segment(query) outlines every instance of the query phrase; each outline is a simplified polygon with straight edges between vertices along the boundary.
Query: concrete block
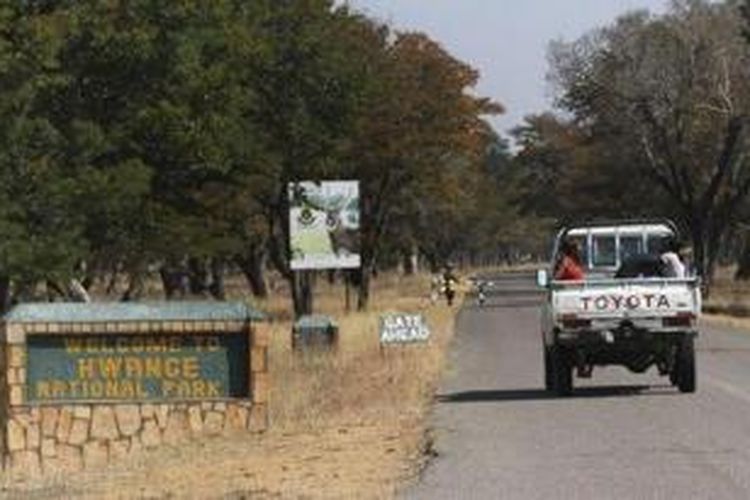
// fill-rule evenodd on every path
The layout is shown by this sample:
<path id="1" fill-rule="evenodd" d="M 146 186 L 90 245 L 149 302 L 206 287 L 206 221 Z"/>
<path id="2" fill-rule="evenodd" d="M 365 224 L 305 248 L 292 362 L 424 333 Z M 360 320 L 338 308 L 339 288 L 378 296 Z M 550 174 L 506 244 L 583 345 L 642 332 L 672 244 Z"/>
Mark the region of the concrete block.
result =
<path id="1" fill-rule="evenodd" d="M 12 452 L 24 450 L 26 449 L 26 432 L 24 427 L 17 419 L 10 419 L 7 424 L 7 441 L 8 451 Z"/>
<path id="2" fill-rule="evenodd" d="M 74 412 L 73 416 L 76 418 L 85 419 L 91 419 L 91 407 L 87 405 L 76 405 L 74 408 Z"/>
<path id="3" fill-rule="evenodd" d="M 140 409 L 138 405 L 132 404 L 134 405 L 117 405 L 115 408 L 115 413 L 119 432 L 124 436 L 131 436 L 135 434 L 140 430 L 142 418 Z"/>
<path id="4" fill-rule="evenodd" d="M 73 418 L 71 427 L 67 442 L 69 444 L 76 446 L 82 445 L 89 440 L 89 420 Z"/>
<path id="5" fill-rule="evenodd" d="M 38 449 L 41 444 L 41 436 L 40 427 L 38 423 L 33 423 L 26 428 L 26 449 Z"/>
<path id="6" fill-rule="evenodd" d="M 257 404 L 260 403 L 267 403 L 268 401 L 270 389 L 269 376 L 267 373 L 261 372 L 252 373 L 250 379 L 251 385 L 250 389 L 253 402 Z"/>
<path id="7" fill-rule="evenodd" d="M 26 332 L 22 324 L 8 324 L 6 328 L 6 340 L 8 344 L 15 345 L 24 345 L 26 342 Z"/>
<path id="8" fill-rule="evenodd" d="M 252 336 L 251 334 L 252 342 L 253 347 L 266 347 L 270 345 L 271 339 L 271 328 L 270 324 L 266 323 L 255 323 L 251 325 Z"/>
<path id="9" fill-rule="evenodd" d="M 115 414 L 111 406 L 94 406 L 91 422 L 91 437 L 95 439 L 106 440 L 113 440 L 118 438 L 119 434 L 115 418 Z"/>
<path id="10" fill-rule="evenodd" d="M 190 424 L 188 420 L 188 414 L 184 411 L 174 410 L 169 413 L 166 427 L 163 434 L 163 440 L 166 444 L 175 445 L 186 442 L 190 436 Z"/>
<path id="11" fill-rule="evenodd" d="M 54 407 L 42 407 L 41 410 L 41 423 L 42 435 L 46 437 L 50 437 L 55 436 L 59 414 L 58 408 Z"/>
<path id="12" fill-rule="evenodd" d="M 26 358 L 26 351 L 24 346 L 15 345 L 11 345 L 8 349 L 8 366 L 12 368 L 20 368 L 25 366 Z"/>
<path id="13" fill-rule="evenodd" d="M 267 353 L 268 351 L 266 347 L 252 347 L 250 350 L 250 370 L 255 373 L 260 372 L 267 372 L 268 370 Z"/>
<path id="14" fill-rule="evenodd" d="M 238 405 L 232 404 L 227 406 L 226 415 L 226 428 L 230 430 L 243 430 L 247 428 L 248 410 Z"/>
<path id="15" fill-rule="evenodd" d="M 9 396 L 9 401 L 11 406 L 19 406 L 24 404 L 24 399 L 23 386 L 16 384 L 9 386 L 10 391 Z"/>
<path id="16" fill-rule="evenodd" d="M 55 439 L 51 438 L 43 438 L 41 444 L 41 456 L 44 458 L 51 458 L 57 456 L 57 445 Z"/>
<path id="17" fill-rule="evenodd" d="M 217 435 L 221 433 L 223 429 L 224 421 L 224 416 L 222 413 L 214 411 L 210 411 L 206 413 L 204 421 L 204 432 L 208 435 Z"/>
<path id="18" fill-rule="evenodd" d="M 57 420 L 56 436 L 59 443 L 67 443 L 71 432 L 73 420 L 73 411 L 70 407 L 65 407 L 60 410 Z"/>
<path id="19" fill-rule="evenodd" d="M 160 404 L 155 411 L 156 421 L 160 429 L 164 430 L 167 424 L 168 417 L 170 409 L 168 404 Z"/>

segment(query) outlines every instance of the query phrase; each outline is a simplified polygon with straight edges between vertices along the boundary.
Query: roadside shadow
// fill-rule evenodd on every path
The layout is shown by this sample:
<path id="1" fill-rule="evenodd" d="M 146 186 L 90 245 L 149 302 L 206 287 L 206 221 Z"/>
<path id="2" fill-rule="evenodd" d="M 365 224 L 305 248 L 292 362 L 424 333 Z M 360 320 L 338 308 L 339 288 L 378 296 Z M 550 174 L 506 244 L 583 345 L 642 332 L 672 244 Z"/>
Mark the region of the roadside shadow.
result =
<path id="1" fill-rule="evenodd" d="M 475 403 L 559 399 L 592 398 L 623 397 L 642 395 L 647 390 L 647 396 L 680 394 L 677 390 L 666 391 L 662 389 L 674 389 L 669 385 L 625 385 L 623 386 L 603 386 L 574 388 L 572 394 L 563 398 L 543 389 L 481 390 L 460 392 L 437 395 L 436 401 L 442 403 Z"/>

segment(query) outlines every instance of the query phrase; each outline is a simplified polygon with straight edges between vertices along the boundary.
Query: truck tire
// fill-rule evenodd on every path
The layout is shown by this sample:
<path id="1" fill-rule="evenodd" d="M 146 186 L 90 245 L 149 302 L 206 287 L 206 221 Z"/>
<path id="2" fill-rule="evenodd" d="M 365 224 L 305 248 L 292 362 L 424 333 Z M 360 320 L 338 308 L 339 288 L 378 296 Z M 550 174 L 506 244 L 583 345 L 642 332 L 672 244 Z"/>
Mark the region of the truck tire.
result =
<path id="1" fill-rule="evenodd" d="M 545 390 L 550 392 L 554 390 L 554 374 L 551 359 L 550 347 L 544 346 L 544 366 L 545 386 Z"/>
<path id="2" fill-rule="evenodd" d="M 559 396 L 568 396 L 572 392 L 573 384 L 573 368 L 568 353 L 565 349 L 558 346 L 552 346 L 550 353 L 550 359 L 552 370 L 552 384 L 554 392 Z"/>
<path id="3" fill-rule="evenodd" d="M 696 370 L 695 363 L 694 340 L 692 337 L 686 336 L 679 342 L 676 357 L 677 355 L 675 366 L 676 373 L 675 379 L 678 389 L 683 393 L 693 393 L 696 389 Z"/>

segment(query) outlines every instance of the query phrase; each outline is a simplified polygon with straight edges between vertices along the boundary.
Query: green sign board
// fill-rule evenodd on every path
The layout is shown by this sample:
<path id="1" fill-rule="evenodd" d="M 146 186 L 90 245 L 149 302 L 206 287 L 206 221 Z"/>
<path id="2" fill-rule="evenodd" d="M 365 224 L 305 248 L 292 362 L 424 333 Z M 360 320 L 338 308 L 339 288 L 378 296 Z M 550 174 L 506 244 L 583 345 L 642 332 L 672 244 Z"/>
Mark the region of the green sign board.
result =
<path id="1" fill-rule="evenodd" d="M 241 334 L 197 334 L 138 335 L 106 334 L 84 335 L 32 335 L 27 337 L 27 402 L 78 401 L 186 400 L 200 400 L 222 398 L 248 397 L 248 337 Z"/>

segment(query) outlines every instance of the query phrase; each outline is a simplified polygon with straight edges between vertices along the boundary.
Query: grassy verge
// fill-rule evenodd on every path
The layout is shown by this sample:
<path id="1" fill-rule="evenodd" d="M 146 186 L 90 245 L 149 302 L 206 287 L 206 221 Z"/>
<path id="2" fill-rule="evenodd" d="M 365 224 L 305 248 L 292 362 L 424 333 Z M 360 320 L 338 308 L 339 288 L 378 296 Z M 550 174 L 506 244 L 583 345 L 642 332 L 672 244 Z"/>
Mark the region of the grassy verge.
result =
<path id="1" fill-rule="evenodd" d="M 718 269 L 715 277 L 710 296 L 704 300 L 703 309 L 703 320 L 713 324 L 750 331 L 750 282 L 733 280 L 735 268 L 731 267 Z"/>
<path id="2" fill-rule="evenodd" d="M 271 416 L 274 426 L 285 429 L 316 428 L 336 420 L 363 420 L 400 418 L 413 414 L 420 414 L 431 395 L 440 370 L 445 347 L 452 333 L 454 310 L 441 305 L 430 306 L 426 296 L 430 286 L 425 276 L 405 278 L 388 276 L 376 286 L 372 307 L 369 311 L 348 313 L 343 310 L 343 292 L 337 287 L 326 286 L 320 293 L 319 310 L 333 316 L 339 324 L 340 331 L 338 348 L 333 352 L 293 353 L 291 349 L 291 322 L 283 321 L 274 325 L 270 354 L 273 385 L 271 399 Z M 422 312 L 432 332 L 432 341 L 423 345 L 395 346 L 382 351 L 378 335 L 380 314 L 387 311 Z M 273 310 L 273 304 L 267 304 L 267 309 Z"/>

